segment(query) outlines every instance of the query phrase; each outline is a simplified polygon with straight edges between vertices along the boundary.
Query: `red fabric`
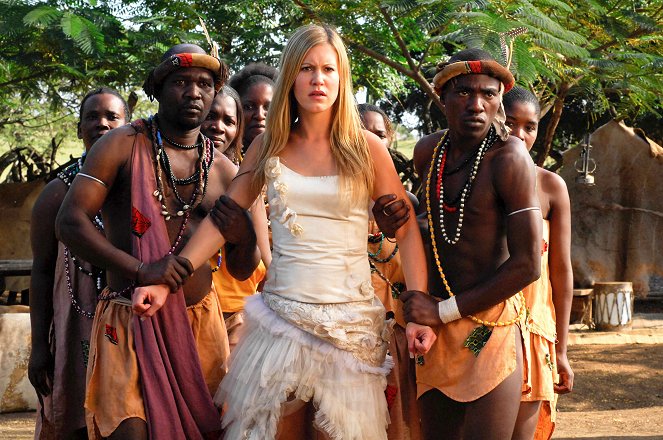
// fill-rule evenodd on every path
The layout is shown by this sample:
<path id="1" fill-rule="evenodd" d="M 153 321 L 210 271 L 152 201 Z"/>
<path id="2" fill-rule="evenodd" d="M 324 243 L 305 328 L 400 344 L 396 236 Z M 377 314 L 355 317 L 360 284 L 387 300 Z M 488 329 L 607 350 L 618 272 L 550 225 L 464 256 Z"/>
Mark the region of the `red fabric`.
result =
<path id="1" fill-rule="evenodd" d="M 385 390 L 385 394 L 387 402 L 388 409 L 391 410 L 392 407 L 395 402 L 398 392 L 398 388 L 395 386 L 391 385 L 387 385 L 386 389 Z"/>
<path id="2" fill-rule="evenodd" d="M 204 379 L 192 331 L 187 316 L 184 296 L 181 290 L 171 295 L 163 307 L 150 319 L 142 321 L 134 315 L 135 342 L 150 439 L 195 440 L 219 436 L 221 428 L 219 411 L 215 407 Z M 140 237 L 133 235 L 132 240 L 133 254 L 146 264 L 157 261 L 168 253 L 171 245 L 165 223 L 153 193 L 157 188 L 154 174 L 151 143 L 145 132 L 145 123 L 140 121 L 133 124 L 138 131 L 132 158 L 132 203 L 142 214 L 151 219 L 151 227 Z"/>
<path id="3" fill-rule="evenodd" d="M 132 207 L 132 233 L 140 238 L 147 230 L 151 225 L 150 220 L 145 216 L 137 209 L 134 207 Z"/>
<path id="4" fill-rule="evenodd" d="M 482 65 L 481 61 L 467 61 L 467 63 L 472 73 L 478 74 L 482 73 Z"/>
<path id="5" fill-rule="evenodd" d="M 105 327 L 105 337 L 109 339 L 109 341 L 115 345 L 119 344 L 118 343 L 117 331 L 116 328 L 106 324 Z"/>
<path id="6" fill-rule="evenodd" d="M 179 58 L 181 67 L 191 67 L 193 64 L 192 55 L 189 53 L 182 53 L 180 54 L 174 55 Z"/>

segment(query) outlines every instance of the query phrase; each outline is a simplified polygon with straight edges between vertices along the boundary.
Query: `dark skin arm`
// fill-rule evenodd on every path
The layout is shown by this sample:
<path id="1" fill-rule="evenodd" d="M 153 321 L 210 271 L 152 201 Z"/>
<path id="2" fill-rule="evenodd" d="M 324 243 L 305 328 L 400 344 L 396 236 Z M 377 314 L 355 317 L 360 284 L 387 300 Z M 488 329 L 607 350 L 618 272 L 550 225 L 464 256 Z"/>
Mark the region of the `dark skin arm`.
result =
<path id="1" fill-rule="evenodd" d="M 219 230 L 227 240 L 225 246 L 227 258 L 227 267 L 230 274 L 238 280 L 245 280 L 249 278 L 259 263 L 261 255 L 257 245 L 257 238 L 249 212 L 243 209 L 229 197 L 223 195 L 216 201 L 215 206 L 210 213 L 211 218 Z"/>
<path id="2" fill-rule="evenodd" d="M 455 292 L 459 311 L 462 316 L 470 315 L 489 308 L 504 301 L 535 280 L 540 276 L 540 259 L 541 215 L 539 210 L 522 212 L 506 218 L 506 239 L 509 256 L 497 269 L 494 273 L 463 292 Z M 492 161 L 492 184 L 498 199 L 502 201 L 506 214 L 522 208 L 540 206 L 535 190 L 535 168 L 522 142 L 511 136 L 499 154 Z M 437 300 L 429 295 L 415 292 L 400 297 L 405 302 L 404 309 L 405 319 L 429 326 L 440 325 L 441 321 L 438 314 Z"/>
<path id="3" fill-rule="evenodd" d="M 398 200 L 394 194 L 387 194 L 376 199 L 372 211 L 377 224 L 381 231 L 389 238 L 393 238 L 397 229 L 407 222 L 410 214 L 409 207 L 402 199 Z M 427 136 L 419 140 L 415 146 L 413 157 L 413 161 L 416 173 L 420 176 L 426 176 L 434 147 L 445 131 L 441 131 Z"/>
<path id="4" fill-rule="evenodd" d="M 58 243 L 55 233 L 55 221 L 58 211 L 66 192 L 66 184 L 59 180 L 54 180 L 46 186 L 35 203 L 32 213 L 30 235 L 33 258 L 33 264 L 30 285 L 30 310 L 32 347 L 28 369 L 28 376 L 31 383 L 39 395 L 46 396 L 50 394 L 53 377 L 54 360 L 50 350 L 49 334 L 53 317 L 53 296 L 54 276 L 58 253 Z"/>
<path id="5" fill-rule="evenodd" d="M 153 263 L 140 266 L 141 262 L 127 252 L 117 248 L 105 237 L 98 234 L 91 220 L 102 207 L 113 185 L 122 177 L 125 184 L 129 179 L 129 166 L 135 131 L 129 125 L 111 131 L 94 144 L 88 155 L 81 172 L 95 177 L 103 181 L 106 186 L 85 177 L 77 176 L 71 186 L 64 200 L 56 221 L 56 232 L 59 238 L 77 255 L 96 266 L 112 271 L 129 280 L 135 281 L 137 285 L 165 284 L 174 292 L 181 286 L 193 269 L 185 258 L 171 255 Z"/>
<path id="6" fill-rule="evenodd" d="M 571 224 L 570 201 L 565 182 L 558 175 L 546 172 L 543 179 L 542 184 L 549 194 L 550 202 L 550 211 L 549 215 L 550 227 L 550 241 L 549 262 L 550 278 L 552 289 L 552 297 L 555 310 L 557 339 L 556 349 L 557 365 L 560 382 L 554 385 L 555 392 L 563 395 L 572 391 L 574 375 L 567 356 L 567 349 L 568 329 L 573 292 L 573 279 L 570 250 L 571 234 Z"/>

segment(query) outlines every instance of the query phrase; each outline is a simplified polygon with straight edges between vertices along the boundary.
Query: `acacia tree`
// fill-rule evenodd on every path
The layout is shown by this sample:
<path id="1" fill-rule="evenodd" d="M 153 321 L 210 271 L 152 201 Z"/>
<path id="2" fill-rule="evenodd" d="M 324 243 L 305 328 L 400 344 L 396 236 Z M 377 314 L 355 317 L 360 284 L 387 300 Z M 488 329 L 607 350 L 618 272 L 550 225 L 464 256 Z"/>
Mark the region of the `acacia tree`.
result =
<path id="1" fill-rule="evenodd" d="M 35 118 L 36 108 L 48 106 L 50 110 L 75 107 L 76 98 L 90 86 L 104 84 L 128 91 L 138 89 L 145 75 L 168 46 L 185 40 L 204 44 L 197 17 L 203 17 L 222 52 L 235 70 L 248 62 L 260 60 L 275 64 L 288 35 L 303 22 L 323 21 L 336 26 L 349 47 L 353 62 L 353 75 L 356 86 L 365 86 L 372 98 L 395 97 L 404 105 L 417 106 L 426 131 L 437 129 L 439 100 L 429 85 L 436 63 L 458 48 L 481 46 L 501 60 L 500 34 L 523 26 L 529 32 L 513 41 L 513 69 L 519 82 L 534 89 L 551 116 L 536 157 L 540 164 L 550 151 L 558 121 L 569 98 L 586 97 L 596 113 L 608 109 L 618 117 L 633 117 L 642 112 L 660 112 L 661 66 L 661 19 L 663 8 L 658 0 L 473 0 L 244 0 L 228 1 L 206 0 L 146 0 L 134 3 L 127 0 L 100 1 L 50 0 L 27 4 L 18 0 L 6 0 L 0 4 L 0 125 Z M 436 117 L 428 119 L 429 109 Z"/>
<path id="2" fill-rule="evenodd" d="M 545 41 L 536 41 L 532 47 L 535 56 L 543 60 L 544 69 L 537 72 L 537 79 L 532 83 L 544 103 L 552 108 L 552 113 L 535 161 L 541 166 L 551 150 L 556 130 L 566 103 L 571 98 L 582 97 L 588 104 L 588 111 L 599 115 L 607 110 L 616 118 L 633 120 L 646 111 L 661 116 L 661 106 L 660 91 L 663 87 L 663 42 L 661 22 L 663 15 L 663 6 L 660 2 L 648 1 L 590 0 L 567 2 L 554 0 L 527 4 L 520 14 L 531 20 L 553 19 L 563 29 L 582 35 L 582 40 L 574 43 L 581 51 L 551 50 L 551 46 Z"/>
<path id="3" fill-rule="evenodd" d="M 591 110 L 597 114 L 609 108 L 617 118 L 633 118 L 644 111 L 660 114 L 663 56 L 661 30 L 662 4 L 654 1 L 625 2 L 621 0 L 584 0 L 571 2 L 562 0 L 476 1 L 393 0 L 381 2 L 294 0 L 310 19 L 332 22 L 338 26 L 350 48 L 393 69 L 416 83 L 431 104 L 441 105 L 428 83 L 430 68 L 451 50 L 460 47 L 483 47 L 495 55 L 500 53 L 500 34 L 521 26 L 528 34 L 513 41 L 513 69 L 519 82 L 532 88 L 540 98 L 545 112 L 553 110 L 544 135 L 538 146 L 536 160 L 541 166 L 550 152 L 556 130 L 566 102 L 570 97 L 581 95 L 594 102 Z"/>

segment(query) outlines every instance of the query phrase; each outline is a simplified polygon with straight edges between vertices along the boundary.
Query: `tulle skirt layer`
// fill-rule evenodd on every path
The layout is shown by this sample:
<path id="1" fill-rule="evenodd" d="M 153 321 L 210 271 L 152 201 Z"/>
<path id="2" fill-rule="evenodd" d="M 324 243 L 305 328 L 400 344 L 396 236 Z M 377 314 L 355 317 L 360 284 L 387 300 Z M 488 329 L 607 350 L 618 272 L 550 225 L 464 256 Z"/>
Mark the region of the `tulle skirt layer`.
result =
<path id="1" fill-rule="evenodd" d="M 284 320 L 264 303 L 260 294 L 248 298 L 245 306 L 246 324 L 239 343 L 231 355 L 230 368 L 215 396 L 215 402 L 224 408 L 223 424 L 226 431 L 225 439 L 269 440 L 275 437 L 281 413 L 281 403 L 294 398 L 313 402 L 316 409 L 314 425 L 334 439 L 353 440 L 387 439 L 386 430 L 389 418 L 385 396 L 386 376 L 391 366 L 391 358 L 385 359 L 382 365 L 376 366 L 362 362 L 349 352 L 311 334 Z"/>

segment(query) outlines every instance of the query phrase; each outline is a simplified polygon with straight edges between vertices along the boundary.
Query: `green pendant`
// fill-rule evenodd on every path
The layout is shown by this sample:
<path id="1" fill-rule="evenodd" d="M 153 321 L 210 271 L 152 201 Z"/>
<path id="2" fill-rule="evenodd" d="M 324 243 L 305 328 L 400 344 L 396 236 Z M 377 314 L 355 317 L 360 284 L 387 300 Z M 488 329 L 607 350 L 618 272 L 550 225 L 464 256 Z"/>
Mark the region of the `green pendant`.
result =
<path id="1" fill-rule="evenodd" d="M 473 330 L 465 341 L 464 346 L 471 350 L 475 357 L 477 357 L 488 341 L 492 333 L 492 329 L 484 325 L 478 327 Z"/>
<path id="2" fill-rule="evenodd" d="M 554 365 L 551 359 L 551 357 L 549 353 L 546 353 L 545 356 L 545 360 L 546 364 L 551 371 L 555 370 L 554 369 Z"/>
<path id="3" fill-rule="evenodd" d="M 417 355 L 416 358 L 416 364 L 420 366 L 423 366 L 425 362 L 424 360 L 424 356 L 422 355 Z"/>

